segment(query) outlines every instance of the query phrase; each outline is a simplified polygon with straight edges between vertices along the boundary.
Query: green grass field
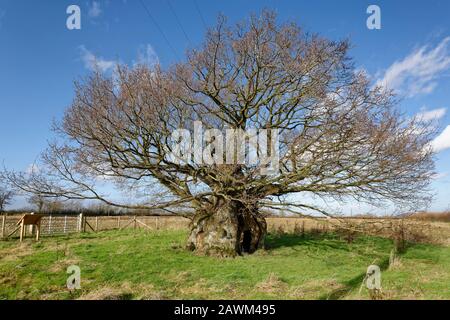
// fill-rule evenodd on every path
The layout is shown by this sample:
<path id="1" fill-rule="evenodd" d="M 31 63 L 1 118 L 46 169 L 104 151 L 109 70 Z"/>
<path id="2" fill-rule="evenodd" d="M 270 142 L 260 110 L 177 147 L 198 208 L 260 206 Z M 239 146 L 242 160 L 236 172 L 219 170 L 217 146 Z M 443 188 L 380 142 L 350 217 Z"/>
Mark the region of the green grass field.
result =
<path id="1" fill-rule="evenodd" d="M 450 247 L 427 245 L 422 244 L 409 246 L 406 252 L 401 255 L 394 265 L 389 268 L 389 256 L 393 243 L 385 238 L 361 237 L 350 244 L 333 235 L 319 235 L 302 237 L 293 235 L 269 236 L 267 243 L 268 248 L 253 255 L 227 259 L 197 256 L 183 249 L 186 233 L 181 231 L 169 231 L 151 232 L 126 230 L 73 235 L 69 237 L 44 238 L 39 244 L 28 240 L 22 244 L 12 240 L 0 242 L 0 299 L 226 299 L 369 299 L 368 291 L 361 284 L 367 268 L 371 264 L 378 264 L 382 270 L 383 295 L 385 299 L 450 299 Z M 66 287 L 66 270 L 69 265 L 78 265 L 81 269 L 81 289 L 71 293 Z"/>

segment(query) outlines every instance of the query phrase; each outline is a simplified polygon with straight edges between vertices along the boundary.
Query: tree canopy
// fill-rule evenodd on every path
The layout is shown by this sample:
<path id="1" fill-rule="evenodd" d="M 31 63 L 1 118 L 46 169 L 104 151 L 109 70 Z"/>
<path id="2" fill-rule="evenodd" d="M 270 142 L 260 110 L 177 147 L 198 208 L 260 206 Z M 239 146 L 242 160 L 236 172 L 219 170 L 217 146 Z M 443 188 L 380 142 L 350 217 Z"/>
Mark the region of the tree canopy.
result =
<path id="1" fill-rule="evenodd" d="M 99 200 L 109 204 L 129 208 L 162 208 L 175 212 L 181 208 L 184 214 L 195 216 L 199 212 L 214 211 L 219 201 L 234 201 L 245 207 L 272 208 L 286 207 L 290 209 L 325 211 L 313 204 L 294 200 L 288 195 L 309 194 L 337 200 L 355 199 L 375 204 L 387 201 L 403 204 L 418 204 L 428 199 L 427 187 L 433 174 L 432 150 L 428 147 L 433 134 L 423 123 L 402 116 L 397 110 L 395 96 L 383 87 L 373 86 L 365 72 L 356 70 L 349 54 L 349 41 L 334 41 L 305 31 L 293 23 L 279 24 L 272 12 L 266 11 L 240 24 L 229 26 L 223 16 L 219 18 L 216 26 L 207 32 L 204 43 L 186 54 L 186 59 L 166 68 L 141 65 L 130 67 L 120 64 L 112 75 L 95 72 L 82 81 L 75 84 L 75 96 L 63 119 L 54 126 L 61 138 L 43 154 L 39 172 L 31 174 L 11 172 L 5 174 L 16 186 L 28 192 L 54 197 Z M 269 174 L 261 174 L 262 164 L 203 164 L 190 159 L 182 164 L 169 158 L 174 131 L 181 128 L 194 133 L 194 122 L 199 122 L 206 128 L 222 132 L 229 128 L 245 130 L 253 129 L 278 130 L 279 156 L 278 170 Z M 143 197 L 133 203 L 118 203 L 96 190 L 96 183 L 105 180 L 116 183 L 123 190 L 133 190 Z"/>

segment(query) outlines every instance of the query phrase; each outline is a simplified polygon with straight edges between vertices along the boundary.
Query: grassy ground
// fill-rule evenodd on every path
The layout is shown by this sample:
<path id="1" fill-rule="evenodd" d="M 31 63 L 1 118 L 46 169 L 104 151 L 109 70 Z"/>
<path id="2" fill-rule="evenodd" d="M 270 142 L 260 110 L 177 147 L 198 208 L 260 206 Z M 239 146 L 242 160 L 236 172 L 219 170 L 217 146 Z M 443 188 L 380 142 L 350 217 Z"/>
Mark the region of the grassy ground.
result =
<path id="1" fill-rule="evenodd" d="M 229 259 L 221 259 L 197 256 L 182 249 L 187 234 L 182 231 L 168 231 L 152 232 L 125 230 L 75 235 L 70 237 L 45 238 L 37 244 L 29 240 L 20 245 L 17 241 L 0 242 L 0 299 L 229 299 L 368 299 L 367 289 L 360 290 L 365 271 L 370 264 L 378 264 L 382 269 L 382 285 L 385 299 L 450 299 L 450 247 L 427 245 L 411 245 L 389 269 L 389 254 L 392 247 L 391 241 L 382 238 L 362 237 L 349 244 L 334 235 L 321 235 L 301 237 L 292 235 L 270 236 L 267 242 L 268 248 L 253 255 Z M 81 268 L 81 289 L 72 293 L 65 288 L 67 267 L 74 264 Z"/>

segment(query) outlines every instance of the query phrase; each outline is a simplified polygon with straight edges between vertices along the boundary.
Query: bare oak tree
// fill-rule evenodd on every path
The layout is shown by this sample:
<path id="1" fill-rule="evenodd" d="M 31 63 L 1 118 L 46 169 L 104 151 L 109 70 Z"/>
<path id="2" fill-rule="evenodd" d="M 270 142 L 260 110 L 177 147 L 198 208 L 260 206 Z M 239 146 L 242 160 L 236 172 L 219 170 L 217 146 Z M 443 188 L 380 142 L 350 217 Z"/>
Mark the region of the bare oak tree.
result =
<path id="1" fill-rule="evenodd" d="M 74 101 L 61 122 L 54 127 L 62 138 L 44 153 L 39 173 L 30 174 L 13 172 L 5 173 L 9 181 L 24 191 L 60 198 L 100 200 L 107 204 L 127 208 L 158 208 L 185 215 L 192 220 L 188 247 L 201 253 L 231 256 L 245 252 L 253 252 L 262 246 L 267 231 L 263 210 L 284 208 L 293 212 L 316 211 L 328 215 L 322 208 L 302 201 L 304 195 L 314 195 L 324 199 L 343 201 L 350 199 L 376 204 L 388 201 L 398 204 L 416 204 L 428 200 L 427 188 L 434 168 L 430 143 L 433 134 L 420 122 L 402 117 L 397 111 L 394 96 L 383 88 L 373 87 L 364 73 L 356 71 L 348 55 L 349 45 L 348 41 L 334 41 L 306 33 L 295 24 L 278 24 L 273 13 L 264 11 L 260 16 L 253 16 L 248 22 L 229 27 L 223 17 L 219 18 L 216 27 L 209 31 L 202 46 L 187 53 L 186 61 L 174 65 L 166 70 L 141 65 L 131 68 L 119 65 L 113 77 L 95 72 L 76 86 Z M 227 129 L 277 129 L 279 133 L 279 170 L 270 174 L 261 174 L 262 163 L 249 165 L 240 163 L 208 165 L 191 160 L 181 163 L 169 158 L 174 130 L 182 128 L 192 133 L 195 121 L 200 121 L 205 128 L 215 128 L 222 132 Z M 141 197 L 133 203 L 118 203 L 97 189 L 98 182 L 116 182 L 120 188 Z"/>
<path id="2" fill-rule="evenodd" d="M 28 202 L 30 204 L 36 208 L 38 213 L 42 213 L 45 206 L 46 206 L 47 202 L 46 198 L 43 195 L 39 194 L 34 194 L 29 197 Z"/>
<path id="3" fill-rule="evenodd" d="M 13 191 L 5 189 L 6 188 L 0 187 L 0 212 L 3 212 L 6 206 L 10 204 L 12 200 L 14 195 Z"/>

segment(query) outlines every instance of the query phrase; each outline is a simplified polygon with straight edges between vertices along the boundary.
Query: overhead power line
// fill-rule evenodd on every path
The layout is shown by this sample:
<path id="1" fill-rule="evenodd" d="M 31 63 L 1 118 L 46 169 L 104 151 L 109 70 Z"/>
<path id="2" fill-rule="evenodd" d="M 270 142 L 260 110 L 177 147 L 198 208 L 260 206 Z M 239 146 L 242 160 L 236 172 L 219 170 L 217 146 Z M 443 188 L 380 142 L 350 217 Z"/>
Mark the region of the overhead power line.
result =
<path id="1" fill-rule="evenodd" d="M 140 2 L 142 6 L 146 12 L 148 16 L 153 23 L 156 27 L 164 39 L 168 46 L 171 50 L 176 58 L 178 59 L 178 55 L 176 51 L 164 33 L 154 17 L 152 15 L 150 11 L 143 1 L 144 0 L 140 0 Z"/>
<path id="2" fill-rule="evenodd" d="M 166 0 L 167 3 L 178 24 L 178 25 L 183 33 L 187 41 L 192 45 L 192 44 L 185 30 L 182 25 L 180 20 L 177 15 L 169 0 Z"/>
<path id="3" fill-rule="evenodd" d="M 193 0 L 194 4 L 199 15 L 201 19 L 205 29 L 207 30 L 208 28 L 204 18 L 198 5 L 196 0 Z"/>

